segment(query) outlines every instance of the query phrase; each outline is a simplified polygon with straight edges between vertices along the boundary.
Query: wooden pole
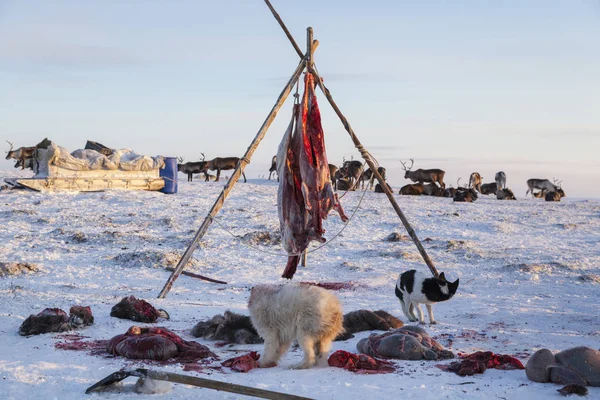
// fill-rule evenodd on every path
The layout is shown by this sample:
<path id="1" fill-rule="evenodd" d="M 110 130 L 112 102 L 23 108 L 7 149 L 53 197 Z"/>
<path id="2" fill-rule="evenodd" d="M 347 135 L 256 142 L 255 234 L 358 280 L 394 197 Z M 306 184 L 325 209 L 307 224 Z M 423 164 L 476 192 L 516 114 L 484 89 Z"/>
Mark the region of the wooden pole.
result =
<path id="1" fill-rule="evenodd" d="M 140 369 L 127 369 L 115 372 L 88 388 L 85 393 L 88 394 L 103 390 L 113 384 L 121 381 L 131 376 L 136 377 L 178 383 L 227 392 L 267 399 L 284 400 L 310 400 L 310 398 L 298 396 L 290 394 L 262 389 L 198 377 L 174 373 L 160 371 L 156 371 L 139 368 Z"/>
<path id="2" fill-rule="evenodd" d="M 357 137 L 349 123 L 333 99 L 330 92 L 325 86 L 319 75 L 313 65 L 309 65 L 309 70 L 314 76 L 315 80 L 319 86 L 349 134 L 355 146 L 359 151 L 381 186 L 397 214 L 398 215 L 425 262 L 434 276 L 439 278 L 439 274 L 425 250 L 415 232 L 396 201 L 391 191 L 388 187 L 385 181 L 379 173 L 369 153 L 363 146 Z"/>
<path id="3" fill-rule="evenodd" d="M 304 58 L 304 55 L 292 36 L 280 17 L 278 13 L 276 11 L 271 4 L 269 0 L 265 0 L 265 2 L 275 18 L 292 44 L 292 45 L 296 51 L 300 58 Z"/>
<path id="4" fill-rule="evenodd" d="M 218 381 L 192 376 L 174 373 L 153 371 L 148 370 L 146 373 L 147 378 L 185 384 L 234 393 L 267 399 L 282 400 L 311 400 L 309 398 L 278 392 L 241 385 L 225 382 Z"/>
<path id="5" fill-rule="evenodd" d="M 205 234 L 209 227 L 212 223 L 213 219 L 222 207 L 226 198 L 231 191 L 238 180 L 245 167 L 250 161 L 250 159 L 273 121 L 282 105 L 283 105 L 306 66 L 306 57 L 304 57 L 298 65 L 292 76 L 283 90 L 272 109 L 242 158 L 237 167 L 214 204 L 200 227 L 196 233 L 191 243 L 185 252 L 161 291 L 158 298 L 165 298 L 171 288 L 174 282 L 179 276 L 198 245 L 200 240 Z"/>

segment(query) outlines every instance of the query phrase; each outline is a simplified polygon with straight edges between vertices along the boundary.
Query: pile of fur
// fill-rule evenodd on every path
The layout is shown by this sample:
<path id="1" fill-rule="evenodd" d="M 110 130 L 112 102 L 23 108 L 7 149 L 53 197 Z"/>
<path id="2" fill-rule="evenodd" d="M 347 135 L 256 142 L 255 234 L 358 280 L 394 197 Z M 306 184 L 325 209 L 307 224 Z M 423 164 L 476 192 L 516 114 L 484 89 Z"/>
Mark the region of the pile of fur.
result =
<path id="1" fill-rule="evenodd" d="M 62 310 L 58 308 L 47 308 L 36 315 L 30 315 L 22 324 L 19 329 L 19 334 L 25 336 L 34 335 L 51 332 L 62 332 L 80 328 L 93 324 L 94 320 L 90 307 L 75 306 L 71 307 L 69 316 Z"/>

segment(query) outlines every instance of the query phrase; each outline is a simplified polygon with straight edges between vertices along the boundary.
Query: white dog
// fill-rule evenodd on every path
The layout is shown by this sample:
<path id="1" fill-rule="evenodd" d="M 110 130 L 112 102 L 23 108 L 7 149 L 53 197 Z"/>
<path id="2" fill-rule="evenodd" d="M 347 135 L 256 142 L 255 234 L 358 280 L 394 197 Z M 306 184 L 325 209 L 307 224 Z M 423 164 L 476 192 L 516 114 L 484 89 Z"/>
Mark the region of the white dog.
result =
<path id="1" fill-rule="evenodd" d="M 321 288 L 304 284 L 287 284 L 285 285 L 258 285 L 252 288 L 248 304 L 251 320 L 259 335 L 265 340 L 263 353 L 260 358 L 259 363 L 260 367 L 270 367 L 275 366 L 281 357 L 288 349 L 295 338 L 304 352 L 304 359 L 298 364 L 291 366 L 295 369 L 309 368 L 316 364 L 319 358 L 327 356 L 333 340 L 343 331 L 343 311 L 339 300 L 333 293 Z"/>

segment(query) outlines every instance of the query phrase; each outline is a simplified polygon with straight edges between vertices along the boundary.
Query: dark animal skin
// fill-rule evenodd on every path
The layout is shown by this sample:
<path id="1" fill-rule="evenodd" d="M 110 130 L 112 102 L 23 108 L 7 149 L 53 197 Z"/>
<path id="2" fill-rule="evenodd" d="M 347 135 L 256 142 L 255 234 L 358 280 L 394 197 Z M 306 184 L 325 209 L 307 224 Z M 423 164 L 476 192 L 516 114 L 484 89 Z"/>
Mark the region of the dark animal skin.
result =
<path id="1" fill-rule="evenodd" d="M 173 358 L 180 360 L 192 361 L 202 359 L 209 357 L 218 358 L 215 354 L 210 351 L 207 347 L 192 341 L 186 341 L 168 329 L 161 327 L 150 327 L 146 328 L 135 326 L 131 326 L 125 334 L 118 335 L 112 338 L 108 343 L 106 347 L 107 352 L 112 355 L 121 356 L 131 359 L 143 359 L 163 361 Z"/>
<path id="2" fill-rule="evenodd" d="M 399 329 L 379 335 L 377 334 L 372 334 L 367 338 L 360 339 L 357 345 L 357 350 L 362 353 L 373 357 L 386 359 L 419 360 L 433 360 L 453 358 L 454 354 L 450 351 L 445 349 L 436 341 L 430 337 L 424 329 L 417 326 L 405 326 Z"/>
<path id="3" fill-rule="evenodd" d="M 118 303 L 111 308 L 110 316 L 123 319 L 127 319 L 138 322 L 149 323 L 156 322 L 159 317 L 168 319 L 169 317 L 165 310 L 157 309 L 144 300 L 135 298 L 133 295 L 128 297 L 125 297 Z"/>
<path id="4" fill-rule="evenodd" d="M 36 315 L 30 315 L 22 324 L 19 329 L 19 334 L 23 336 L 35 335 L 52 332 L 61 332 L 76 329 L 93 324 L 94 320 L 90 307 L 74 306 L 70 308 L 70 317 L 63 310 L 56 308 L 47 308 Z"/>
<path id="5" fill-rule="evenodd" d="M 201 337 L 205 339 L 222 341 L 225 344 L 229 343 L 244 344 L 256 344 L 264 342 L 257 332 L 251 322 L 250 317 L 229 311 L 225 311 L 224 315 L 215 315 L 209 320 L 198 322 L 192 329 L 191 334 L 195 337 Z"/>

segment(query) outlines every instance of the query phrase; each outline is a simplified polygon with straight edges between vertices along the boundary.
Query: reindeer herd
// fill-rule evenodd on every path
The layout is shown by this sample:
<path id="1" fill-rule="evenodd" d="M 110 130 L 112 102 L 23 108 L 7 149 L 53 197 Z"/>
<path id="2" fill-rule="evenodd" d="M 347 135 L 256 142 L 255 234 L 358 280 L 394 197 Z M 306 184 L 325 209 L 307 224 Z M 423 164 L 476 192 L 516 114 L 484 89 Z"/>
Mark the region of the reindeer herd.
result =
<path id="1" fill-rule="evenodd" d="M 226 157 L 224 158 L 218 157 L 206 162 L 204 153 L 202 153 L 202 159 L 197 162 L 190 162 L 184 163 L 184 159 L 182 157 L 178 157 L 178 171 L 187 174 L 189 182 L 193 181 L 193 174 L 205 173 L 205 181 L 209 181 L 212 177 L 207 171 L 217 171 L 215 182 L 218 182 L 220 178 L 220 174 L 222 170 L 231 170 L 237 168 L 240 158 L 236 157 Z M 241 172 L 245 182 L 247 182 L 246 177 L 244 172 Z"/>
<path id="2" fill-rule="evenodd" d="M 467 186 L 461 186 L 459 177 L 456 188 L 451 187 L 447 188 L 444 182 L 445 171 L 438 169 L 420 169 L 412 170 L 415 161 L 411 159 L 410 167 L 400 159 L 405 174 L 404 178 L 416 183 L 404 185 L 399 191 L 399 195 L 422 195 L 444 197 L 452 197 L 455 202 L 472 202 L 478 199 L 478 195 L 495 195 L 498 200 L 517 200 L 514 194 L 506 185 L 506 174 L 501 171 L 495 174 L 494 182 L 484 183 L 481 175 L 477 172 L 471 173 Z M 329 163 L 330 177 L 335 190 L 355 190 L 359 187 L 364 190 L 366 181 L 369 189 L 373 189 L 375 176 L 369 168 L 364 169 L 365 164 L 357 160 L 348 160 L 344 158 L 341 167 Z M 203 173 L 206 181 L 213 179 L 218 182 L 222 171 L 236 169 L 240 161 L 240 157 L 217 157 L 207 161 L 203 152 L 200 161 L 184 163 L 184 158 L 178 157 L 178 171 L 187 174 L 189 183 L 193 181 L 193 175 Z M 558 201 L 566 195 L 561 186 L 561 182 L 554 179 L 553 183 L 546 179 L 528 179 L 527 184 L 528 189 L 526 195 L 531 193 L 534 198 L 543 198 L 547 201 Z M 15 150 L 13 144 L 8 142 L 10 146 L 6 159 L 16 159 L 15 168 L 29 168 L 34 170 L 34 164 L 37 160 L 37 147 L 21 147 Z M 269 170 L 269 181 L 276 170 L 276 156 L 273 156 Z M 386 168 L 379 166 L 378 173 L 386 180 Z M 375 192 L 384 193 L 383 189 L 378 182 L 374 187 Z M 216 176 L 211 175 L 208 171 L 216 171 Z M 242 171 L 244 182 L 248 182 L 245 175 Z"/>
<path id="3" fill-rule="evenodd" d="M 452 197 L 454 201 L 461 202 L 472 202 L 478 199 L 478 194 L 485 195 L 494 194 L 498 200 L 517 200 L 514 194 L 506 185 L 506 174 L 502 171 L 495 173 L 495 182 L 483 183 L 482 176 L 477 172 L 473 172 L 470 176 L 468 186 L 460 186 L 460 177 L 457 182 L 457 188 L 447 188 L 443 181 L 445 171 L 438 169 L 432 169 L 411 171 L 414 162 L 411 158 L 411 165 L 407 167 L 405 163 L 401 161 L 405 174 L 405 179 L 409 179 L 417 183 L 403 186 L 400 190 L 400 195 L 422 195 L 446 197 Z M 529 179 L 527 182 L 528 189 L 526 195 L 531 192 L 534 197 L 538 198 L 542 197 L 547 201 L 559 201 L 565 194 L 561 187 L 559 181 L 554 180 L 554 184 L 546 179 Z M 533 191 L 538 188 L 538 192 Z"/>

